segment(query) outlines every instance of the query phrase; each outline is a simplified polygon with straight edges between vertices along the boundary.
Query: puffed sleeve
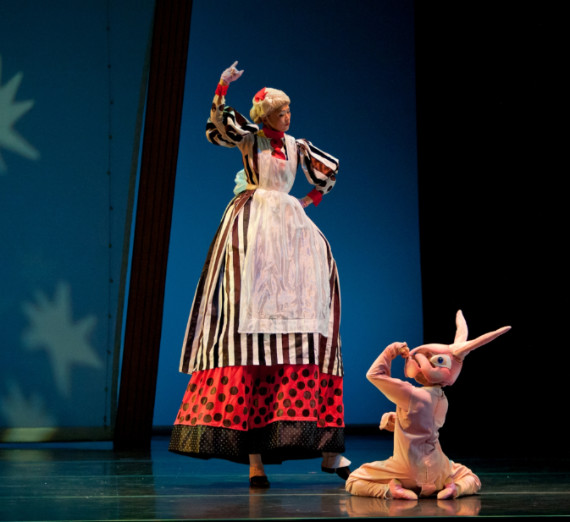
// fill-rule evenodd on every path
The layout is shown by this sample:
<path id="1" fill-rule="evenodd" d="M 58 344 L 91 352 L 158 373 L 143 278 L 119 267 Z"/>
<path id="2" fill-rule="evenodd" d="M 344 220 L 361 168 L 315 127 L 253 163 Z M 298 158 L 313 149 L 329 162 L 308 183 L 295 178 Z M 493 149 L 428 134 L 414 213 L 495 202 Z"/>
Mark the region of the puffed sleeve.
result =
<path id="1" fill-rule="evenodd" d="M 215 145 L 227 147 L 234 147 L 240 145 L 246 137 L 258 131 L 258 126 L 252 123 L 232 107 L 225 105 L 225 96 L 228 86 L 220 83 L 218 86 L 213 100 L 209 118 L 206 127 L 206 136 L 208 140 Z"/>
<path id="2" fill-rule="evenodd" d="M 304 139 L 296 139 L 299 161 L 307 179 L 315 188 L 308 194 L 315 205 L 319 204 L 323 195 L 327 193 L 332 189 L 336 182 L 336 177 L 339 167 L 339 160 L 316 147 L 310 142 Z"/>

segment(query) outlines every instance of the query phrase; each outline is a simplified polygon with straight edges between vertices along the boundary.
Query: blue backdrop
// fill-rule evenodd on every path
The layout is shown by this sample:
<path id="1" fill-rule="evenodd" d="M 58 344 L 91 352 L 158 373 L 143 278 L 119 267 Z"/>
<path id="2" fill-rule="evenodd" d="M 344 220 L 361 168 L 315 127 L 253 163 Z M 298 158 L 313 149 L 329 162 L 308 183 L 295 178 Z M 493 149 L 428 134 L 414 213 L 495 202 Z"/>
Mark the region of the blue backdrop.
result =
<path id="1" fill-rule="evenodd" d="M 330 242 L 339 269 L 342 299 L 341 330 L 345 369 L 345 419 L 348 424 L 368 424 L 378 422 L 382 413 L 392 407 L 365 379 L 366 371 L 381 349 L 394 340 L 406 340 L 411 346 L 422 343 L 422 319 L 418 216 L 413 5 L 411 0 L 310 1 L 292 0 L 277 11 L 269 10 L 265 1 L 215 2 L 195 0 L 193 6 L 184 108 L 165 301 L 163 329 L 154 424 L 159 426 L 172 424 L 189 377 L 176 372 L 188 314 L 204 259 L 225 207 L 232 196 L 234 174 L 242 167 L 239 151 L 215 147 L 206 141 L 204 130 L 216 84 L 222 71 L 237 59 L 245 74 L 230 87 L 226 101 L 247 116 L 253 95 L 264 85 L 283 89 L 291 98 L 292 120 L 291 135 L 307 139 L 340 159 L 340 171 L 336 186 L 318 208 L 310 207 L 308 213 Z M 301 197 L 311 189 L 301 172 L 291 194 Z"/>
<path id="2" fill-rule="evenodd" d="M 0 261 L 3 275 L 0 296 L 0 440 L 44 439 L 51 437 L 107 437 L 111 435 L 118 357 L 115 328 L 121 317 L 122 298 L 121 287 L 126 224 L 130 223 L 128 207 L 132 174 L 136 176 L 137 136 L 146 79 L 144 75 L 154 4 L 151 0 L 96 0 L 39 2 L 30 0 L 2 0 L 0 7 L 0 217 Z"/>
<path id="3" fill-rule="evenodd" d="M 45 439 L 56 433 L 68 437 L 110 437 L 118 373 L 123 280 L 131 219 L 130 206 L 139 149 L 138 135 L 145 84 L 145 66 L 154 2 L 150 0 L 101 0 L 36 2 L 31 0 L 2 0 L 0 7 L 0 211 L 3 221 L 0 240 L 0 259 L 3 275 L 0 309 L 2 336 L 0 351 L 0 440 Z M 346 377 L 345 383 L 346 421 L 350 424 L 376 423 L 389 404 L 365 379 L 366 370 L 382 348 L 396 339 L 414 345 L 423 341 L 418 221 L 413 0 L 306 1 L 292 0 L 275 12 L 262 0 L 222 1 L 194 0 L 186 86 L 154 422 L 157 426 L 172 425 L 188 378 L 178 372 L 178 360 L 192 298 L 205 256 L 226 204 L 231 200 L 235 173 L 241 168 L 239 152 L 210 146 L 203 131 L 215 87 L 222 70 L 238 59 L 245 73 L 230 89 L 227 101 L 247 115 L 253 94 L 263 86 L 282 88 L 292 97 L 292 136 L 308 139 L 340 159 L 341 170 L 335 187 L 318 208 L 308 208 L 310 216 L 328 238 L 339 267 L 343 312 L 341 326 Z M 292 193 L 302 197 L 310 188 L 301 172 Z"/>

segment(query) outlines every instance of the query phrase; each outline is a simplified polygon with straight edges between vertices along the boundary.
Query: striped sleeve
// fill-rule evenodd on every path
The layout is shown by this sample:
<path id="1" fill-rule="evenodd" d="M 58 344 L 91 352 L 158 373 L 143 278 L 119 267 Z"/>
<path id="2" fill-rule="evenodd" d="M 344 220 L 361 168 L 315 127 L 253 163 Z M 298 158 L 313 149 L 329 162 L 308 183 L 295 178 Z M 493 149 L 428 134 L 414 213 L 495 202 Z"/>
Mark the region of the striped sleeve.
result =
<path id="1" fill-rule="evenodd" d="M 339 160 L 314 146 L 311 142 L 303 139 L 296 140 L 301 165 L 309 183 L 311 183 L 319 193 L 326 194 L 332 189 L 336 182 L 336 177 L 339 167 Z"/>
<path id="2" fill-rule="evenodd" d="M 258 126 L 250 122 L 242 115 L 230 106 L 225 105 L 225 98 L 221 91 L 217 90 L 213 100 L 209 118 L 206 125 L 206 136 L 208 140 L 215 145 L 227 147 L 234 147 L 240 144 L 244 139 L 247 136 L 258 131 Z"/>

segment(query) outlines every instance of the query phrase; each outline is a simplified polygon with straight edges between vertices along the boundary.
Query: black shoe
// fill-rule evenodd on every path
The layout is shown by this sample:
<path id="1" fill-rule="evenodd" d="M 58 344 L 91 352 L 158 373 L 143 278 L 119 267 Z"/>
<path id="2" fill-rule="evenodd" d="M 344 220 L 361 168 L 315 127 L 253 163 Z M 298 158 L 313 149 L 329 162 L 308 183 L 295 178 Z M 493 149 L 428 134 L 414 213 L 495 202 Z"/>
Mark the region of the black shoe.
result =
<path id="1" fill-rule="evenodd" d="M 350 474 L 350 470 L 348 466 L 337 468 L 330 468 L 322 466 L 321 465 L 321 470 L 324 472 L 333 474 L 334 473 L 335 473 L 341 478 L 346 481 L 348 478 Z"/>
<path id="2" fill-rule="evenodd" d="M 250 477 L 249 481 L 250 483 L 250 487 L 255 488 L 268 488 L 270 487 L 270 483 L 268 480 L 267 476 L 263 475 L 260 475 L 256 476 Z"/>

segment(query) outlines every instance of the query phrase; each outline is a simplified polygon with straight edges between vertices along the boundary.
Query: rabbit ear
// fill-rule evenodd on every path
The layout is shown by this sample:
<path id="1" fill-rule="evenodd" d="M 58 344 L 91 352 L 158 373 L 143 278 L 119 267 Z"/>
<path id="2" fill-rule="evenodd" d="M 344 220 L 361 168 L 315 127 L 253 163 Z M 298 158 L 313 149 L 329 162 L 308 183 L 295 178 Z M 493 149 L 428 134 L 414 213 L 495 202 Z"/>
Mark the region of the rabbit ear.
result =
<path id="1" fill-rule="evenodd" d="M 468 336 L 468 329 L 466 321 L 463 315 L 461 310 L 458 310 L 456 314 L 456 333 L 454 343 L 457 343 L 466 341 Z"/>
<path id="2" fill-rule="evenodd" d="M 451 347 L 453 354 L 461 360 L 463 360 L 468 353 L 477 348 L 492 341 L 496 338 L 510 330 L 511 326 L 506 326 L 496 330 L 482 335 L 472 340 L 463 342 L 455 343 Z M 454 345 L 458 343 L 458 347 Z"/>

